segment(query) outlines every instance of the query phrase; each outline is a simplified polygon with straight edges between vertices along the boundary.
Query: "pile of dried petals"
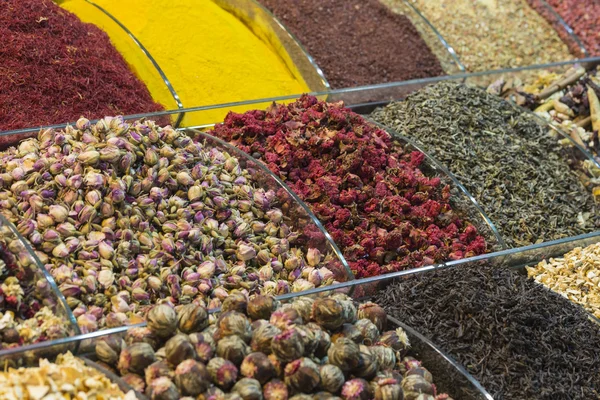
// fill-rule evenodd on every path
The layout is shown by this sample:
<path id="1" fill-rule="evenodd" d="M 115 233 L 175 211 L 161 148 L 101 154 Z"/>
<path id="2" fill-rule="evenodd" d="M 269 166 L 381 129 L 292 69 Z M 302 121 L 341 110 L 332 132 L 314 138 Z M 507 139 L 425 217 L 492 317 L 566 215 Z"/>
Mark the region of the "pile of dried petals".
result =
<path id="1" fill-rule="evenodd" d="M 486 251 L 486 243 L 475 227 L 461 220 L 449 204 L 450 188 L 436 177 L 428 178 L 419 168 L 425 157 L 423 153 L 407 150 L 386 132 L 368 123 L 360 116 L 343 107 L 343 103 L 327 103 L 306 95 L 290 105 L 275 104 L 265 111 L 250 111 L 244 114 L 229 113 L 223 124 L 218 124 L 211 133 L 226 140 L 265 162 L 272 171 L 280 176 L 312 209 L 341 248 L 353 271 L 358 278 L 480 254 Z"/>
<path id="2" fill-rule="evenodd" d="M 124 393 L 104 375 L 95 369 L 89 367 L 80 359 L 69 352 L 58 356 L 55 363 L 42 359 L 39 363 L 39 367 L 11 369 L 0 373 L 0 398 L 4 400 L 36 400 L 45 399 L 60 400 L 74 399 L 83 400 L 87 399 L 108 400 L 135 400 L 136 396 L 133 391 Z"/>
<path id="3" fill-rule="evenodd" d="M 153 400 L 177 400 L 184 396 L 201 399 L 289 400 L 318 399 L 350 400 L 383 399 L 395 400 L 402 399 L 449 400 L 448 394 L 438 394 L 432 375 L 419 361 L 412 357 L 408 336 L 402 328 L 385 331 L 387 319 L 384 309 L 373 303 L 355 305 L 350 298 L 341 293 L 327 298 L 311 299 L 304 296 L 280 307 L 271 296 L 256 296 L 248 300 L 241 296 L 225 304 L 215 324 L 209 324 L 207 310 L 194 304 L 172 308 L 167 305 L 158 305 L 148 313 L 148 327 L 130 329 L 125 337 L 109 336 L 96 342 L 96 354 L 101 364 L 117 373 L 138 392 L 145 393 Z"/>
<path id="4" fill-rule="evenodd" d="M 56 296 L 32 256 L 6 225 L 1 225 L 0 230 L 0 349 L 5 349 L 65 337 L 69 334 L 69 326 L 64 313 L 55 315 L 55 311 L 60 310 Z"/>
<path id="5" fill-rule="evenodd" d="M 241 167 L 238 159 L 223 151 L 194 142 L 184 134 L 169 127 L 161 128 L 151 121 L 128 124 L 121 118 L 106 118 L 93 125 L 83 118 L 63 131 L 44 130 L 34 139 L 28 139 L 0 154 L 0 211 L 18 225 L 18 229 L 31 243 L 59 286 L 83 331 L 91 331 L 107 326 L 118 326 L 138 320 L 155 303 L 187 304 L 193 301 L 211 308 L 219 306 L 232 290 L 280 294 L 333 283 L 335 277 L 328 267 L 339 262 L 316 249 L 296 245 L 303 236 L 288 225 L 288 219 L 276 206 L 280 200 L 274 191 L 257 188 L 255 173 Z"/>

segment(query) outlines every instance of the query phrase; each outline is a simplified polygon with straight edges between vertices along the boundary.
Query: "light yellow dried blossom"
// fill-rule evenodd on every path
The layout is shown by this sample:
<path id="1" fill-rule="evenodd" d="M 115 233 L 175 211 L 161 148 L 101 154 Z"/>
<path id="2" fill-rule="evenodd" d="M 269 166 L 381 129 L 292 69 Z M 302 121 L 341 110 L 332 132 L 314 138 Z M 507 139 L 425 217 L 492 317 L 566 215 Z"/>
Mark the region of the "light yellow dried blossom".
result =
<path id="1" fill-rule="evenodd" d="M 34 342 L 42 336 L 46 337 L 48 339 L 52 339 L 66 336 L 66 329 L 68 328 L 64 323 L 64 319 L 55 315 L 49 307 L 43 307 L 33 316 L 35 317 L 26 320 L 15 327 L 26 343 L 30 343 Z"/>

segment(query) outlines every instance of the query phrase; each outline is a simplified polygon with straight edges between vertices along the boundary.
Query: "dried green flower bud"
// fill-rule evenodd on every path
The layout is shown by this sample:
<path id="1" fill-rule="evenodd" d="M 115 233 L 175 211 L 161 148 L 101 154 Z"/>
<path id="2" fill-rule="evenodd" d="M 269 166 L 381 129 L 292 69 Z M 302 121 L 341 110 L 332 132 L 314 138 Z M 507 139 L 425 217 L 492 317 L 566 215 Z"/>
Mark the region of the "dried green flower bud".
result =
<path id="1" fill-rule="evenodd" d="M 172 377 L 173 373 L 168 363 L 164 360 L 159 360 L 151 364 L 146 368 L 144 373 L 145 375 L 145 381 L 148 386 L 153 381 L 158 378 L 163 377 Z"/>
<path id="2" fill-rule="evenodd" d="M 319 298 L 314 301 L 312 309 L 311 318 L 315 322 L 322 327 L 329 330 L 337 330 L 345 323 L 344 313 L 344 309 L 341 303 L 332 298 Z"/>
<path id="3" fill-rule="evenodd" d="M 349 372 L 360 366 L 360 353 L 359 346 L 354 342 L 346 338 L 340 338 L 330 346 L 327 354 L 328 356 L 329 363 L 338 366 L 343 372 Z"/>
<path id="4" fill-rule="evenodd" d="M 213 383 L 224 390 L 229 390 L 237 380 L 238 374 L 238 368 L 230 361 L 220 357 L 215 357 L 208 362 L 207 369 Z"/>
<path id="5" fill-rule="evenodd" d="M 224 400 L 225 398 L 225 393 L 220 389 L 216 387 L 212 387 L 202 394 L 198 396 L 196 400 Z"/>
<path id="6" fill-rule="evenodd" d="M 208 325 L 208 311 L 203 307 L 198 306 L 195 304 L 191 303 L 181 307 L 177 312 L 178 324 L 179 330 L 184 333 L 189 334 L 203 331 Z"/>
<path id="7" fill-rule="evenodd" d="M 263 319 L 268 320 L 277 307 L 277 302 L 272 296 L 264 295 L 254 295 L 248 303 L 247 310 L 248 315 L 252 320 L 256 320 Z"/>
<path id="8" fill-rule="evenodd" d="M 304 355 L 309 356 L 313 355 L 314 352 L 317 348 L 318 344 L 317 338 L 313 330 L 304 325 L 297 325 L 295 328 L 300 335 L 304 348 Z"/>
<path id="9" fill-rule="evenodd" d="M 145 389 L 146 385 L 143 379 L 139 375 L 130 373 L 121 377 L 122 380 L 130 386 L 136 391 L 140 393 L 143 393 Z"/>
<path id="10" fill-rule="evenodd" d="M 97 151 L 85 151 L 87 152 L 80 153 L 77 158 L 81 162 L 85 165 L 92 165 L 98 162 L 100 158 L 100 153 Z"/>
<path id="11" fill-rule="evenodd" d="M 255 352 L 247 355 L 241 364 L 240 371 L 243 376 L 258 380 L 262 385 L 275 376 L 275 369 L 266 354 L 259 352 Z"/>
<path id="12" fill-rule="evenodd" d="M 264 400 L 287 400 L 289 396 L 288 389 L 285 383 L 277 379 L 274 379 L 264 385 L 263 390 Z"/>
<path id="13" fill-rule="evenodd" d="M 310 321 L 312 311 L 312 307 L 315 301 L 311 298 L 303 296 L 295 299 L 290 305 L 293 309 L 294 308 L 305 322 Z"/>
<path id="14" fill-rule="evenodd" d="M 245 295 L 241 293 L 231 293 L 224 299 L 221 308 L 222 313 L 229 311 L 235 311 L 241 313 L 245 315 L 247 312 L 248 301 Z"/>
<path id="15" fill-rule="evenodd" d="M 366 380 L 358 378 L 347 381 L 342 388 L 342 396 L 344 400 L 368 400 L 372 398 L 371 388 Z"/>
<path id="16" fill-rule="evenodd" d="M 285 362 L 289 362 L 299 358 L 304 354 L 304 346 L 299 332 L 294 328 L 290 328 L 275 336 L 272 340 L 271 347 L 273 354 Z"/>
<path id="17" fill-rule="evenodd" d="M 101 361 L 106 363 L 110 365 L 116 365 L 118 362 L 121 350 L 127 346 L 123 339 L 117 336 L 111 335 L 102 337 L 96 342 L 95 351 L 97 358 Z"/>
<path id="18" fill-rule="evenodd" d="M 197 396 L 206 391 L 210 384 L 209 375 L 204 364 L 191 359 L 189 359 L 180 363 L 175 370 L 175 384 L 184 395 Z"/>
<path id="19" fill-rule="evenodd" d="M 228 311 L 220 315 L 218 322 L 218 328 L 222 336 L 227 336 L 236 335 L 243 339 L 247 344 L 252 337 L 252 332 L 250 323 L 247 317 L 242 313 L 235 311 Z"/>
<path id="20" fill-rule="evenodd" d="M 433 383 L 433 377 L 431 373 L 426 369 L 421 366 L 415 366 L 411 368 L 405 373 L 405 377 L 411 375 L 418 375 L 422 377 L 430 383 Z"/>
<path id="21" fill-rule="evenodd" d="M 363 343 L 368 346 L 376 343 L 379 339 L 379 331 L 374 323 L 367 319 L 359 319 L 354 325 L 358 330 L 361 334 L 363 338 Z"/>
<path id="22" fill-rule="evenodd" d="M 419 394 L 425 394 L 433 396 L 435 395 L 435 387 L 430 383 L 423 377 L 419 375 L 408 375 L 402 380 L 401 385 L 404 394 L 404 398 L 408 400 L 413 400 L 417 398 Z"/>
<path id="23" fill-rule="evenodd" d="M 390 370 L 395 368 L 396 364 L 396 356 L 394 350 L 390 347 L 383 345 L 377 345 L 369 347 L 369 352 L 374 355 L 377 359 L 379 363 L 381 370 Z"/>
<path id="24" fill-rule="evenodd" d="M 376 377 L 371 383 L 371 389 L 374 395 L 374 400 L 403 400 L 403 394 L 402 389 L 399 383 L 396 379 L 387 377 Z"/>
<path id="25" fill-rule="evenodd" d="M 343 317 L 345 323 L 352 323 L 356 322 L 357 318 L 357 310 L 352 299 L 345 294 L 341 293 L 336 293 L 330 297 L 337 301 L 342 305 L 343 309 Z"/>
<path id="26" fill-rule="evenodd" d="M 269 321 L 273 325 L 282 330 L 286 330 L 294 325 L 298 325 L 303 323 L 302 318 L 298 312 L 293 308 L 287 304 L 273 312 Z"/>
<path id="27" fill-rule="evenodd" d="M 248 345 L 239 337 L 234 335 L 222 338 L 217 344 L 217 355 L 230 361 L 236 365 L 240 365 L 245 357 L 250 353 L 250 349 Z"/>
<path id="28" fill-rule="evenodd" d="M 177 388 L 173 382 L 167 377 L 160 377 L 151 382 L 149 387 L 150 397 L 151 400 L 179 400 L 181 396 Z"/>
<path id="29" fill-rule="evenodd" d="M 343 371 L 338 367 L 334 365 L 330 364 L 326 364 L 321 366 L 319 370 L 320 376 L 320 388 L 331 393 L 337 393 L 341 388 L 345 381 L 345 377 Z"/>
<path id="30" fill-rule="evenodd" d="M 284 373 L 285 375 L 285 383 L 295 391 L 306 393 L 310 393 L 319 385 L 320 379 L 319 368 L 311 359 L 304 357 L 293 361 L 286 365 Z"/>
<path id="31" fill-rule="evenodd" d="M 410 347 L 410 343 L 407 335 L 405 331 L 401 328 L 397 328 L 396 330 L 384 332 L 379 339 L 379 343 L 386 345 L 390 347 L 399 354 L 396 355 L 398 359 L 402 359 Z"/>
<path id="32" fill-rule="evenodd" d="M 159 337 L 165 339 L 173 335 L 177 329 L 177 314 L 171 307 L 165 304 L 161 304 L 154 307 L 150 310 L 147 316 L 147 326 Z"/>
<path id="33" fill-rule="evenodd" d="M 190 341 L 194 344 L 196 351 L 198 360 L 204 363 L 208 363 L 208 362 L 213 356 L 216 349 L 216 345 L 213 339 L 210 335 L 200 332 L 196 332 L 189 335 Z"/>
<path id="34" fill-rule="evenodd" d="M 135 343 L 124 348 L 121 352 L 118 363 L 118 368 L 123 376 L 129 372 L 143 375 L 145 366 L 152 364 L 156 359 L 155 352 L 149 344 L 145 343 Z"/>
<path id="35" fill-rule="evenodd" d="M 233 386 L 232 391 L 237 393 L 241 396 L 243 400 L 263 400 L 262 389 L 261 384 L 255 379 L 247 378 L 243 378 Z"/>
<path id="36" fill-rule="evenodd" d="M 171 365 L 176 366 L 185 360 L 190 359 L 196 358 L 196 354 L 195 347 L 188 336 L 184 334 L 177 334 L 167 341 L 165 345 L 165 351 L 166 359 Z"/>
<path id="37" fill-rule="evenodd" d="M 375 324 L 379 332 L 383 332 L 386 326 L 387 320 L 387 315 L 384 309 L 380 306 L 372 302 L 365 302 L 367 303 L 360 304 L 358 309 L 357 314 L 358 319 L 368 319 Z"/>
<path id="38" fill-rule="evenodd" d="M 125 342 L 129 345 L 135 343 L 142 342 L 150 344 L 155 351 L 161 346 L 161 341 L 156 334 L 155 334 L 147 327 L 136 327 L 128 330 L 125 338 Z"/>
<path id="39" fill-rule="evenodd" d="M 332 335 L 331 340 L 334 344 L 339 338 L 346 338 L 351 340 L 358 344 L 362 344 L 364 339 L 362 334 L 356 326 L 353 324 L 344 323 L 339 331 Z"/>
<path id="40" fill-rule="evenodd" d="M 354 376 L 368 380 L 369 380 L 375 377 L 379 369 L 379 364 L 378 360 L 376 356 L 371 354 L 365 346 L 364 350 L 366 351 L 361 351 L 359 355 L 359 365 L 352 371 Z"/>

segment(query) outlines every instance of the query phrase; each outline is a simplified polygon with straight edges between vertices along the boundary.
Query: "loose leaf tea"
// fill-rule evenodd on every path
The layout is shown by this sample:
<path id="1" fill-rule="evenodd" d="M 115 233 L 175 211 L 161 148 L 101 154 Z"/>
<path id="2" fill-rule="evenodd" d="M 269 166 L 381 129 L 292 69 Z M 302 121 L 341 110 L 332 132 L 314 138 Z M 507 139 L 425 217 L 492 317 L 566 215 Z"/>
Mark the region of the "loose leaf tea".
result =
<path id="1" fill-rule="evenodd" d="M 592 195 L 580 181 L 580 172 L 574 171 L 554 138 L 549 135 L 546 128 L 538 123 L 531 114 L 522 111 L 508 102 L 481 89 L 451 82 L 442 82 L 419 91 L 407 97 L 406 101 L 393 103 L 371 114 L 374 119 L 397 130 L 401 134 L 414 138 L 425 144 L 425 149 L 449 168 L 473 195 L 497 227 L 508 245 L 514 247 L 590 232 L 600 227 L 600 216 Z"/>
<path id="2" fill-rule="evenodd" d="M 461 220 L 450 205 L 450 187 L 441 183 L 439 177 L 427 177 L 421 170 L 425 157 L 423 153 L 409 150 L 383 130 L 365 121 L 363 117 L 344 108 L 342 103 L 327 103 L 310 96 L 304 96 L 290 105 L 275 104 L 266 111 L 250 111 L 244 114 L 229 113 L 223 124 L 218 124 L 211 133 L 228 141 L 263 161 L 272 171 L 287 182 L 300 198 L 307 202 L 340 247 L 357 277 L 373 276 L 388 272 L 481 254 L 486 250 L 486 243 L 474 226 Z"/>
<path id="3" fill-rule="evenodd" d="M 513 270 L 486 265 L 472 265 L 443 270 L 402 280 L 393 284 L 376 296 L 375 301 L 385 308 L 387 312 L 419 330 L 460 362 L 496 399 L 597 399 L 600 386 L 600 326 L 590 320 L 584 309 Z"/>

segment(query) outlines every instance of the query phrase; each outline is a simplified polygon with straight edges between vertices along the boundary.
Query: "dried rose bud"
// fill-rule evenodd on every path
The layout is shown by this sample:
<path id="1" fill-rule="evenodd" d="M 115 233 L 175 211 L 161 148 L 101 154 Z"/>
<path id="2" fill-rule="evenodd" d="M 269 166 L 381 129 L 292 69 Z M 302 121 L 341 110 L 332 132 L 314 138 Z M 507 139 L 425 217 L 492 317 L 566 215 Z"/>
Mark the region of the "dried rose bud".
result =
<path id="1" fill-rule="evenodd" d="M 405 377 L 411 375 L 418 375 L 422 377 L 427 381 L 430 383 L 433 383 L 433 377 L 431 373 L 426 369 L 421 366 L 416 366 L 411 368 L 405 373 Z"/>
<path id="2" fill-rule="evenodd" d="M 293 308 L 288 305 L 284 305 L 286 306 L 280 308 L 273 312 L 271 316 L 269 321 L 270 323 L 283 331 L 294 325 L 298 325 L 303 323 L 302 318 L 298 312 Z"/>
<path id="3" fill-rule="evenodd" d="M 364 348 L 365 351 L 361 351 L 359 357 L 359 366 L 353 369 L 353 375 L 357 377 L 362 378 L 369 380 L 375 377 L 379 369 L 379 363 L 376 356 L 371 354 L 365 346 L 361 345 L 360 347 Z"/>
<path id="4" fill-rule="evenodd" d="M 252 336 L 252 331 L 250 323 L 247 317 L 242 313 L 235 311 L 228 311 L 220 315 L 218 322 L 218 328 L 222 337 L 236 335 L 243 339 L 247 343 L 249 343 Z"/>
<path id="5" fill-rule="evenodd" d="M 250 353 L 250 349 L 248 345 L 239 337 L 235 335 L 231 335 L 221 339 L 217 344 L 217 349 L 216 353 L 218 356 L 226 359 L 238 366 L 242 363 L 243 359 Z"/>
<path id="6" fill-rule="evenodd" d="M 224 400 L 225 398 L 225 393 L 220 389 L 216 387 L 211 387 L 205 392 L 198 396 L 196 400 Z"/>
<path id="7" fill-rule="evenodd" d="M 166 359 L 171 365 L 176 366 L 185 360 L 190 359 L 196 359 L 196 354 L 195 347 L 188 336 L 184 334 L 177 334 L 167 341 L 165 345 L 165 353 Z"/>
<path id="8" fill-rule="evenodd" d="M 295 328 L 300 335 L 304 348 L 304 355 L 308 356 L 312 356 L 318 345 L 318 342 L 315 334 L 313 330 L 309 328 L 304 325 L 297 325 Z"/>
<path id="9" fill-rule="evenodd" d="M 165 377 L 160 377 L 153 381 L 148 388 L 150 393 L 150 400 L 179 400 L 181 396 L 177 388 L 173 382 L 169 378 Z"/>
<path id="10" fill-rule="evenodd" d="M 209 375 L 205 366 L 201 363 L 191 359 L 189 359 L 180 363 L 175 370 L 175 382 L 177 387 L 184 395 L 197 396 L 207 390 L 210 384 Z"/>
<path id="11" fill-rule="evenodd" d="M 170 367 L 166 360 L 159 360 L 149 365 L 145 370 L 145 381 L 148 386 L 153 381 L 158 378 L 163 377 L 172 377 L 173 372 Z"/>
<path id="12" fill-rule="evenodd" d="M 145 366 L 152 364 L 156 359 L 155 352 L 149 344 L 145 343 L 135 343 L 124 348 L 121 352 L 118 364 L 118 368 L 123 376 L 129 372 L 143 375 Z"/>
<path id="13" fill-rule="evenodd" d="M 385 329 L 387 321 L 387 316 L 385 310 L 380 306 L 372 302 L 365 302 L 367 303 L 360 304 L 358 310 L 357 315 L 358 319 L 368 319 L 375 324 L 379 331 L 379 332 L 383 332 Z"/>
<path id="14" fill-rule="evenodd" d="M 203 331 L 208 325 L 208 313 L 206 309 L 193 303 L 191 303 L 181 307 L 177 312 L 178 323 L 177 325 L 179 330 L 184 333 L 189 334 Z"/>
<path id="15" fill-rule="evenodd" d="M 233 386 L 232 391 L 235 392 L 241 396 L 243 400 L 263 400 L 262 388 L 260 384 L 257 380 L 249 378 L 242 378 Z"/>
<path id="16" fill-rule="evenodd" d="M 343 371 L 338 367 L 334 365 L 330 364 L 326 364 L 321 366 L 319 370 L 320 376 L 320 388 L 328 392 L 333 393 L 337 393 L 345 382 L 345 377 Z"/>
<path id="17" fill-rule="evenodd" d="M 343 386 L 341 394 L 344 400 L 367 400 L 372 398 L 371 389 L 367 381 L 363 379 L 358 378 L 347 381 Z"/>
<path id="18" fill-rule="evenodd" d="M 265 400 L 287 400 L 289 396 L 288 389 L 285 383 L 277 379 L 274 379 L 264 385 L 263 390 L 263 395 Z"/>
<path id="19" fill-rule="evenodd" d="M 374 400 L 403 400 L 403 394 L 402 389 L 399 383 L 396 379 L 392 378 L 384 377 L 376 377 L 371 383 L 371 389 L 374 395 Z"/>
<path id="20" fill-rule="evenodd" d="M 405 331 L 401 328 L 397 328 L 396 330 L 384 332 L 379 339 L 379 343 L 386 345 L 390 347 L 399 354 L 396 355 L 398 359 L 402 359 L 410 347 L 410 343 L 407 335 Z"/>
<path id="21" fill-rule="evenodd" d="M 368 346 L 374 344 L 378 341 L 380 336 L 379 331 L 374 323 L 367 319 L 360 319 L 353 325 L 358 329 L 361 334 L 363 338 L 363 343 Z"/>
<path id="22" fill-rule="evenodd" d="M 344 309 L 341 304 L 341 303 L 334 299 L 330 298 L 320 298 L 315 300 L 312 308 L 311 319 L 324 328 L 330 330 L 336 330 L 340 328 L 345 321 L 344 314 Z"/>
<path id="23" fill-rule="evenodd" d="M 424 394 L 428 395 L 435 396 L 435 387 L 423 377 L 419 375 L 408 375 L 402 380 L 401 385 L 404 395 L 405 399 L 415 399 L 420 394 Z"/>
<path id="24" fill-rule="evenodd" d="M 354 342 L 346 338 L 341 338 L 330 346 L 327 354 L 329 363 L 338 366 L 343 372 L 349 372 L 360 366 L 360 350 L 358 345 Z"/>
<path id="25" fill-rule="evenodd" d="M 285 383 L 294 390 L 299 392 L 308 393 L 312 392 L 319 384 L 320 380 L 320 375 L 318 366 L 310 359 L 305 357 L 293 361 L 286 365 L 284 372 L 285 376 Z"/>
<path id="26" fill-rule="evenodd" d="M 383 345 L 377 345 L 369 347 L 369 352 L 374 355 L 377 359 L 381 370 L 390 370 L 395 368 L 397 359 L 394 350 L 390 347 Z"/>
<path id="27" fill-rule="evenodd" d="M 315 248 L 309 248 L 307 252 L 306 258 L 309 265 L 313 267 L 314 267 L 318 266 L 321 261 L 322 256 L 319 250 Z"/>
<path id="28" fill-rule="evenodd" d="M 273 353 L 284 362 L 289 362 L 299 358 L 304 354 L 304 348 L 300 334 L 295 328 L 290 328 L 277 335 L 272 339 L 271 348 Z"/>
<path id="29" fill-rule="evenodd" d="M 154 307 L 150 310 L 147 316 L 147 325 L 153 333 L 154 332 L 158 337 L 165 339 L 173 335 L 177 329 L 177 316 L 175 311 L 169 306 L 165 304 L 161 304 Z"/>
<path id="30" fill-rule="evenodd" d="M 96 342 L 95 351 L 96 355 L 99 360 L 104 362 L 110 365 L 116 365 L 118 362 L 120 354 L 122 349 L 126 347 L 124 340 L 120 337 L 111 335 L 102 337 Z M 6 341 L 6 338 L 3 339 Z"/>
<path id="31" fill-rule="evenodd" d="M 258 380 L 262 385 L 275 376 L 275 369 L 266 354 L 259 352 L 254 352 L 246 356 L 241 365 L 240 370 L 241 374 L 246 377 Z"/>
<path id="32" fill-rule="evenodd" d="M 135 343 L 142 342 L 150 344 L 155 351 L 160 347 L 161 343 L 160 338 L 147 327 L 136 327 L 128 330 L 125 337 L 125 341 L 128 345 Z"/>
<path id="33" fill-rule="evenodd" d="M 310 321 L 312 311 L 312 307 L 315 301 L 311 298 L 303 296 L 295 299 L 290 305 L 293 308 L 299 313 L 302 319 L 306 322 Z"/>
<path id="34" fill-rule="evenodd" d="M 221 308 L 221 312 L 224 313 L 228 311 L 235 311 L 241 313 L 245 315 L 247 312 L 248 301 L 245 295 L 241 293 L 231 293 L 224 299 Z"/>
<path id="35" fill-rule="evenodd" d="M 247 307 L 247 311 L 248 315 L 252 320 L 256 320 L 263 319 L 268 320 L 277 307 L 277 302 L 272 296 L 264 295 L 255 295 L 249 300 Z"/>
<path id="36" fill-rule="evenodd" d="M 332 335 L 331 340 L 334 344 L 339 338 L 346 338 L 351 340 L 358 344 L 363 343 L 364 338 L 360 330 L 353 324 L 346 323 L 343 324 L 341 329 Z"/>
<path id="37" fill-rule="evenodd" d="M 130 373 L 121 377 L 122 380 L 130 386 L 136 391 L 140 393 L 143 393 L 145 389 L 146 385 L 143 378 L 136 374 Z"/>
<path id="38" fill-rule="evenodd" d="M 253 329 L 253 334 L 251 342 L 251 347 L 253 351 L 261 352 L 268 355 L 272 352 L 271 348 L 272 340 L 275 336 L 281 333 L 281 330 L 273 325 L 266 321 L 261 320 L 265 322 L 261 324 Z"/>

